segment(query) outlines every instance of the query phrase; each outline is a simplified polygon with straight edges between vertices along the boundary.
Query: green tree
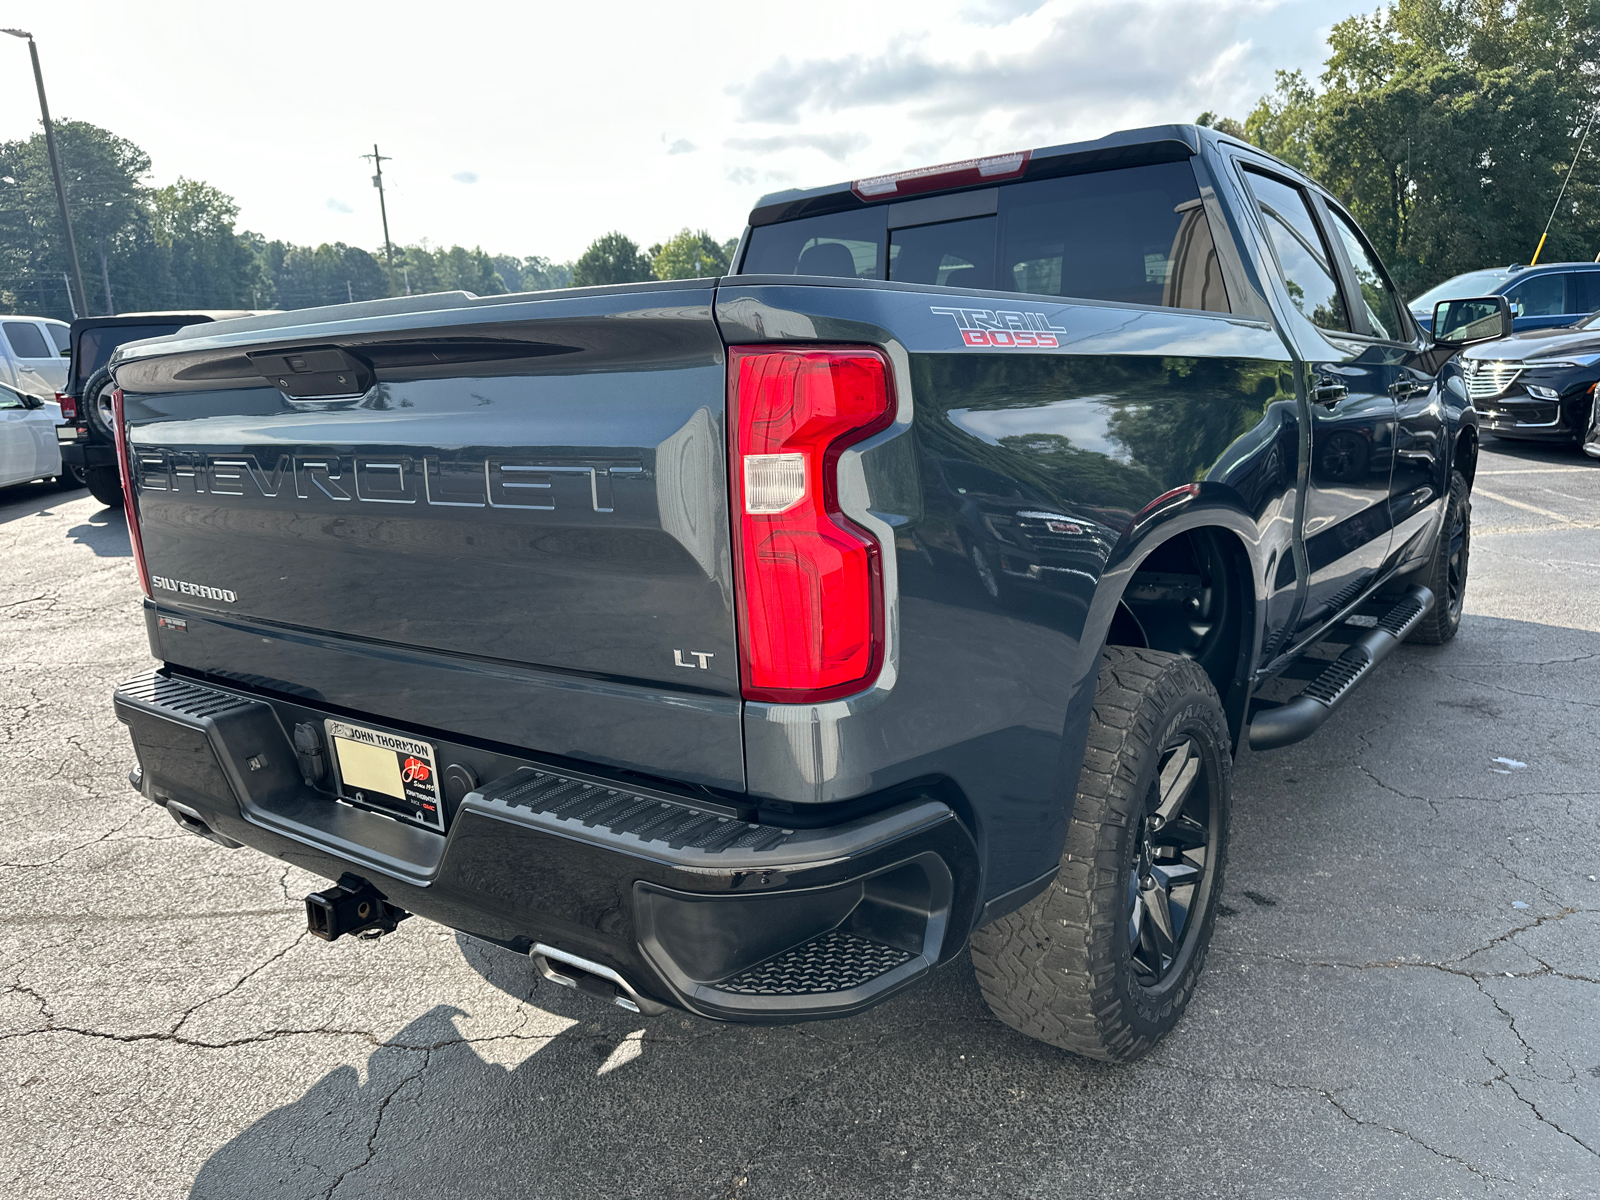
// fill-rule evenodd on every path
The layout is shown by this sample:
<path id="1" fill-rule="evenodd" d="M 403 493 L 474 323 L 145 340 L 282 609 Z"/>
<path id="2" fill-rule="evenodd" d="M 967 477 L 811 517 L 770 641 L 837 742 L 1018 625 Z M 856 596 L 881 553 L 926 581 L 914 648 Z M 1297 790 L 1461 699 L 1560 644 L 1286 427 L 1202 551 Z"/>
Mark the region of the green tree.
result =
<path id="1" fill-rule="evenodd" d="M 556 263 L 548 258 L 540 256 L 529 256 L 521 261 L 521 290 L 529 291 L 565 288 L 573 285 L 574 262 Z"/>
<path id="2" fill-rule="evenodd" d="M 1301 71 L 1288 72 L 1276 71 L 1274 92 L 1262 98 L 1246 119 L 1244 129 L 1247 139 L 1294 167 L 1306 171 L 1313 170 L 1311 140 L 1316 118 L 1316 94 Z"/>
<path id="3" fill-rule="evenodd" d="M 1600 100 L 1600 0 L 1400 0 L 1370 16 L 1354 16 L 1334 26 L 1319 92 L 1298 75 L 1279 74 L 1276 92 L 1262 100 L 1245 124 L 1252 141 L 1313 174 L 1349 205 L 1408 295 L 1458 273 L 1493 264 L 1530 260 L 1569 167 L 1573 175 L 1540 260 L 1591 259 L 1600 247 L 1600 139 L 1593 139 L 1575 164 L 1579 135 Z"/>
<path id="4" fill-rule="evenodd" d="M 729 257 L 722 244 L 713 240 L 705 230 L 694 232 L 685 227 L 665 244 L 651 248 L 652 265 L 655 277 L 662 280 L 721 276 L 727 273 L 729 266 Z"/>
<path id="5" fill-rule="evenodd" d="M 1238 121 L 1233 118 L 1223 116 L 1211 110 L 1206 110 L 1197 117 L 1195 123 L 1200 126 L 1212 128 L 1223 134 L 1243 140 L 1247 137 L 1245 127 Z"/>
<path id="6" fill-rule="evenodd" d="M 654 278 L 651 260 L 640 252 L 638 245 L 619 232 L 611 232 L 595 240 L 573 266 L 573 286 L 588 286 L 646 281 Z"/>
<path id="7" fill-rule="evenodd" d="M 156 240 L 168 257 L 168 272 L 174 292 L 184 306 L 216 308 L 250 307 L 261 283 L 251 242 L 240 238 L 233 229 L 239 210 L 232 198 L 208 184 L 180 177 L 175 184 L 156 190 L 150 195 Z"/>
<path id="8" fill-rule="evenodd" d="M 315 248 L 295 246 L 277 242 L 267 245 L 266 257 L 273 275 L 275 300 L 278 308 L 295 309 L 381 298 L 389 294 L 387 275 L 383 265 L 366 250 L 341 243 L 324 244 Z"/>
<path id="9" fill-rule="evenodd" d="M 128 285 L 139 299 L 170 287 L 162 277 L 162 259 L 155 249 L 144 184 L 151 167 L 149 156 L 133 143 L 91 123 L 65 120 L 55 126 L 64 182 L 91 312 L 101 313 L 133 307 L 122 293 Z M 14 298 L 9 306 L 67 318 L 72 314 L 61 278 L 71 267 L 59 215 L 43 131 L 25 140 L 0 144 L 0 197 L 0 291 Z"/>

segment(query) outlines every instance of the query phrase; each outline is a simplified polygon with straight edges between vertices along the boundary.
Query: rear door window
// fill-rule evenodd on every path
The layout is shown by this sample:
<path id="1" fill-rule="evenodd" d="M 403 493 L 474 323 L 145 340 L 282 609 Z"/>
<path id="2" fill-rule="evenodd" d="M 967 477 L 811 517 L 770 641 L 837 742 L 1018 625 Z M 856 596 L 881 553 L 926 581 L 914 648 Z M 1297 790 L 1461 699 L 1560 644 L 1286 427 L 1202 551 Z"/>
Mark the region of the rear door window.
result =
<path id="1" fill-rule="evenodd" d="M 70 340 L 70 326 L 51 323 L 45 326 L 56 348 L 57 353 L 62 356 L 69 354 Z"/>
<path id="2" fill-rule="evenodd" d="M 1245 172 L 1255 197 L 1291 301 L 1311 322 L 1327 330 L 1350 331 L 1349 315 L 1336 280 L 1332 256 L 1319 231 L 1307 201 L 1300 189 L 1276 178 L 1247 168 Z"/>
<path id="3" fill-rule="evenodd" d="M 1526 279 L 1508 288 L 1503 294 L 1512 306 L 1514 314 L 1519 317 L 1558 316 L 1568 312 L 1566 294 L 1567 275 L 1563 273 L 1548 273 Z"/>
<path id="4" fill-rule="evenodd" d="M 16 357 L 24 359 L 43 359 L 55 357 L 38 325 L 32 322 L 20 321 L 7 321 L 0 324 L 10 348 Z"/>
<path id="5" fill-rule="evenodd" d="M 1574 273 L 1572 282 L 1577 291 L 1576 311 L 1583 314 L 1590 314 L 1600 309 L 1600 271 L 1589 270 Z"/>

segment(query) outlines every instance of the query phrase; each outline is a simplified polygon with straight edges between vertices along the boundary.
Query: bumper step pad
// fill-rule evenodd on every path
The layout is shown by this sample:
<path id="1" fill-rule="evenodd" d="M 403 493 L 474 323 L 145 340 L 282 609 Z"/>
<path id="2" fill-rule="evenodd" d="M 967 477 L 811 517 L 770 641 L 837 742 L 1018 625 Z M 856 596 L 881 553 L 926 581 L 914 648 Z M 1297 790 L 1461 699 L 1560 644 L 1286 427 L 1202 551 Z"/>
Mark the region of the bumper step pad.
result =
<path id="1" fill-rule="evenodd" d="M 672 849 L 693 849 L 713 853 L 734 850 L 761 852 L 779 847 L 794 834 L 792 830 L 743 822 L 730 815 L 708 811 L 646 793 L 626 791 L 596 783 L 530 768 L 481 789 L 484 799 L 610 833 L 631 835 L 645 842 L 661 843 Z"/>
<path id="2" fill-rule="evenodd" d="M 719 990 L 737 995 L 764 996 L 826 995 L 864 986 L 913 958 L 909 951 L 835 929 L 717 984 Z"/>

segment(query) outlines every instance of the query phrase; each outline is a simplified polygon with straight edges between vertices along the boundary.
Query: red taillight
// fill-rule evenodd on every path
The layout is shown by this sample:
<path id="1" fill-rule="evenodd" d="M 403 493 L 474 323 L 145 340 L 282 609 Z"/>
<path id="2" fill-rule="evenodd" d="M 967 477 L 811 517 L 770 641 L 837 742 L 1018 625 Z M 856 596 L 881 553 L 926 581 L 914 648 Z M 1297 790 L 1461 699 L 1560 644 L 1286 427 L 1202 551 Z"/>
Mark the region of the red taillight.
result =
<path id="1" fill-rule="evenodd" d="M 862 200 L 879 200 L 1020 177 L 1024 172 L 1031 158 L 1031 150 L 960 161 L 857 180 L 852 185 L 852 190 Z"/>
<path id="2" fill-rule="evenodd" d="M 894 418 L 888 365 L 882 353 L 865 347 L 731 347 L 729 352 L 730 464 L 743 697 L 778 702 L 810 702 L 849 694 L 871 683 L 883 661 L 884 600 L 878 543 L 838 510 L 836 466 L 844 448 L 888 426 Z"/>
<path id="3" fill-rule="evenodd" d="M 60 409 L 63 421 L 75 421 L 77 417 L 76 400 L 70 394 L 57 392 L 55 398 Z"/>
<path id="4" fill-rule="evenodd" d="M 146 561 L 134 498 L 133 473 L 124 416 L 124 403 L 122 390 L 118 388 L 112 392 L 113 420 L 119 468 L 124 499 L 124 508 L 133 554 L 145 597 L 154 599 Z"/>

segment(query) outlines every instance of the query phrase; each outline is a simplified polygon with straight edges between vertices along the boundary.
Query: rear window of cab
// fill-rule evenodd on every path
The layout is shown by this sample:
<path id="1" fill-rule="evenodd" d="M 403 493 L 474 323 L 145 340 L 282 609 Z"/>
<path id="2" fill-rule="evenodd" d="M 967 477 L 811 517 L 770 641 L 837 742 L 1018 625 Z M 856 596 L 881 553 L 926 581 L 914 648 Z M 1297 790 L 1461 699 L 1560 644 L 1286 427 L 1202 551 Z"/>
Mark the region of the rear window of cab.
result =
<path id="1" fill-rule="evenodd" d="M 893 281 L 1226 312 L 1230 306 L 1194 173 L 1187 161 L 1124 168 L 999 186 L 994 214 L 891 228 L 889 204 L 753 228 L 741 274 L 788 274 Z"/>

